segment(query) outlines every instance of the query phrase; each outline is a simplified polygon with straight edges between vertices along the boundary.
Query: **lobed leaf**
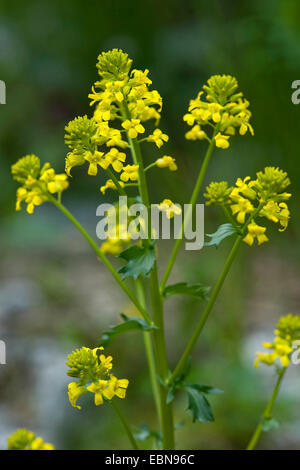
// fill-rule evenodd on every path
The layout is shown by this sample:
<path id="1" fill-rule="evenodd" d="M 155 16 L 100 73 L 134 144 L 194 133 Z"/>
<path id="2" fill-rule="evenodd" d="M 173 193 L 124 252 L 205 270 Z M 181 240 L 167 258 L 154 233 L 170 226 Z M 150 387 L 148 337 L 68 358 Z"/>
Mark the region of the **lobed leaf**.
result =
<path id="1" fill-rule="evenodd" d="M 214 246 L 218 247 L 223 240 L 228 237 L 234 234 L 234 233 L 238 233 L 237 229 L 230 223 L 225 223 L 227 224 L 220 225 L 215 233 L 211 234 L 206 234 L 210 239 L 210 241 L 204 243 L 204 246 Z"/>
<path id="2" fill-rule="evenodd" d="M 135 281 L 140 275 L 148 276 L 154 266 L 156 258 L 155 249 L 153 245 L 145 247 L 141 247 L 134 245 L 128 248 L 121 253 L 119 257 L 127 261 L 127 264 L 117 271 L 122 275 L 122 279 L 125 279 L 132 276 Z"/>
<path id="3" fill-rule="evenodd" d="M 100 342 L 97 346 L 106 346 L 112 343 L 115 338 L 127 332 L 136 330 L 149 331 L 153 329 L 157 329 L 157 327 L 153 325 L 149 325 L 144 319 L 136 317 L 128 317 L 122 313 L 121 316 L 124 322 L 118 325 L 111 326 L 109 330 L 103 333 Z"/>
<path id="4" fill-rule="evenodd" d="M 180 282 L 166 287 L 163 292 L 163 296 L 166 298 L 176 295 L 183 295 L 192 296 L 198 298 L 202 300 L 208 300 L 208 293 L 211 287 L 206 287 L 199 283 L 193 284 L 189 284 L 185 282 Z"/>

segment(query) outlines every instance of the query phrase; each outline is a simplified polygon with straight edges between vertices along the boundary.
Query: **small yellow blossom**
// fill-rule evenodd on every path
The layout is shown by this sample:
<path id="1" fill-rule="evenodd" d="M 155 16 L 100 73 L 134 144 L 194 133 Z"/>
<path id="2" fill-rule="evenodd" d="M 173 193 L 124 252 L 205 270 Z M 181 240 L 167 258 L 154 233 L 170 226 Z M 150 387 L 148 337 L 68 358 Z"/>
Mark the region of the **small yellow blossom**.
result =
<path id="1" fill-rule="evenodd" d="M 36 437 L 34 433 L 25 429 L 19 429 L 13 433 L 8 439 L 8 450 L 54 450 L 53 444 L 45 443 L 41 437 Z"/>
<path id="2" fill-rule="evenodd" d="M 108 380 L 99 380 L 98 382 L 94 383 L 93 383 L 87 387 L 87 390 L 95 394 L 94 400 L 96 406 L 103 404 L 104 400 L 103 401 L 103 396 L 109 400 L 113 399 L 114 393 L 112 389 Z"/>
<path id="3" fill-rule="evenodd" d="M 203 140 L 207 138 L 207 136 L 206 132 L 201 129 L 200 125 L 195 125 L 192 129 L 185 134 L 185 136 L 187 140 Z"/>
<path id="4" fill-rule="evenodd" d="M 166 155 L 156 160 L 156 165 L 160 168 L 169 168 L 170 171 L 176 171 L 178 168 L 176 162 L 175 164 L 175 159 L 170 156 L 166 156 Z"/>
<path id="5" fill-rule="evenodd" d="M 181 212 L 181 208 L 174 204 L 172 201 L 168 199 L 164 199 L 158 206 L 158 209 L 166 213 L 166 217 L 169 219 L 175 218 L 174 217 L 174 215 L 180 215 L 182 211 Z"/>
<path id="6" fill-rule="evenodd" d="M 229 148 L 229 136 L 223 135 L 219 132 L 215 137 L 215 141 L 216 147 L 220 148 L 225 149 Z"/>
<path id="7" fill-rule="evenodd" d="M 135 139 L 138 135 L 139 134 L 141 134 L 145 132 L 145 128 L 141 125 L 140 120 L 141 119 L 130 119 L 132 120 L 127 120 L 122 123 L 122 127 L 127 131 L 129 136 L 131 139 Z"/>
<path id="8" fill-rule="evenodd" d="M 243 238 L 243 241 L 249 245 L 252 246 L 256 237 L 259 246 L 260 245 L 269 240 L 267 236 L 265 235 L 266 227 L 264 227 L 260 226 L 253 222 L 247 226 L 248 231 L 247 235 Z"/>
<path id="9" fill-rule="evenodd" d="M 125 163 L 126 158 L 126 154 L 122 152 L 119 152 L 118 149 L 114 148 L 112 148 L 106 155 L 106 160 L 109 161 L 115 171 L 119 173 L 122 170 L 123 166 L 124 161 Z"/>
<path id="10" fill-rule="evenodd" d="M 87 392 L 86 388 L 82 386 L 80 386 L 80 384 L 76 382 L 71 382 L 68 386 L 68 394 L 69 400 L 72 406 L 79 409 L 80 411 L 81 407 L 82 406 L 77 405 L 76 403 L 79 397 L 83 395 Z"/>
<path id="11" fill-rule="evenodd" d="M 106 181 L 105 185 L 101 186 L 100 189 L 100 190 L 103 195 L 105 194 L 107 189 L 117 190 L 117 188 L 113 180 L 110 179 Z M 119 185 L 123 188 L 125 186 L 123 182 L 121 181 L 119 181 Z"/>
<path id="12" fill-rule="evenodd" d="M 168 142 L 169 138 L 168 135 L 164 134 L 160 129 L 155 129 L 153 133 L 149 136 L 147 137 L 147 141 L 152 142 L 154 142 L 159 149 L 163 144 L 164 142 Z"/>
<path id="13" fill-rule="evenodd" d="M 104 152 L 102 152 L 96 151 L 95 153 L 87 152 L 85 156 L 84 157 L 85 160 L 89 162 L 88 174 L 94 176 L 96 176 L 98 172 L 98 165 L 102 167 L 103 169 L 107 169 L 110 163 L 109 159 L 104 154 Z"/>
<path id="14" fill-rule="evenodd" d="M 139 176 L 138 169 L 139 169 L 139 165 L 128 165 L 124 167 L 123 168 L 123 172 L 120 176 L 120 179 L 125 182 L 132 181 L 137 181 Z"/>
<path id="15" fill-rule="evenodd" d="M 127 379 L 118 379 L 114 376 L 112 375 L 110 379 L 110 383 L 109 385 L 113 392 L 118 398 L 124 399 L 126 395 L 126 391 L 128 387 L 129 383 L 129 380 Z"/>
<path id="16" fill-rule="evenodd" d="M 231 205 L 232 214 L 234 215 L 237 214 L 237 220 L 240 224 L 244 224 L 245 222 L 245 217 L 247 213 L 253 212 L 254 208 L 251 202 L 247 199 L 240 196 L 237 200 L 236 203 Z"/>
<path id="17" fill-rule="evenodd" d="M 270 350 L 273 352 L 267 353 L 258 352 L 253 366 L 258 367 L 261 362 L 267 365 L 274 365 L 277 359 L 279 359 L 281 366 L 284 368 L 288 367 L 290 363 L 290 357 L 293 350 L 293 345 L 295 341 L 299 341 L 300 337 L 300 317 L 297 315 L 288 314 L 288 315 L 281 317 L 274 332 L 275 337 L 272 343 L 268 342 L 261 343 L 265 348 Z"/>

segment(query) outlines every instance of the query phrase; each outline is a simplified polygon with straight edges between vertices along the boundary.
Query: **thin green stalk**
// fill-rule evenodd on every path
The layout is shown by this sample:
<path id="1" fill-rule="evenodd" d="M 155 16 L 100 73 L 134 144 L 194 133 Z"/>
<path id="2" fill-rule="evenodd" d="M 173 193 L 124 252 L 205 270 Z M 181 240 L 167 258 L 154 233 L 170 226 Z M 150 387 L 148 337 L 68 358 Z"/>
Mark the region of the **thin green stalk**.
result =
<path id="1" fill-rule="evenodd" d="M 268 420 L 272 418 L 272 413 L 275 401 L 278 394 L 281 382 L 287 369 L 288 368 L 282 368 L 278 375 L 278 377 L 274 388 L 270 399 L 265 409 L 263 415 L 264 420 Z M 263 431 L 263 425 L 261 421 L 257 426 L 247 446 L 246 450 L 254 450 Z"/>
<path id="2" fill-rule="evenodd" d="M 133 293 L 124 282 L 118 273 L 109 261 L 106 256 L 102 253 L 100 249 L 96 243 L 72 214 L 69 211 L 66 207 L 53 197 L 51 197 L 51 201 L 74 225 L 84 237 L 104 264 L 106 266 L 122 289 L 127 295 L 140 312 L 145 320 L 150 324 L 154 324 L 151 319 L 147 312 L 140 304 Z"/>
<path id="3" fill-rule="evenodd" d="M 202 186 L 203 182 L 207 169 L 214 148 L 215 142 L 215 136 L 218 131 L 218 126 L 214 130 L 214 131 L 201 167 L 191 198 L 189 202 L 189 207 L 187 212 L 184 218 L 181 229 L 181 235 L 176 241 L 163 277 L 161 283 L 160 288 L 162 292 L 169 277 L 182 242 L 184 237 L 184 229 L 186 225 L 190 222 L 197 199 Z"/>
<path id="4" fill-rule="evenodd" d="M 154 162 L 150 164 L 145 168 L 145 172 L 146 172 L 152 168 L 158 165 L 156 165 L 156 162 L 155 162 Z"/>
<path id="5" fill-rule="evenodd" d="M 220 276 L 217 282 L 211 295 L 208 303 L 206 307 L 186 348 L 180 360 L 171 376 L 167 382 L 170 383 L 179 375 L 189 356 L 196 343 L 197 340 L 203 328 L 214 305 L 220 291 L 236 255 L 236 254 L 246 232 L 248 226 L 260 211 L 264 203 L 260 203 L 253 213 L 249 216 L 244 225 L 241 233 L 237 237 L 226 261 Z"/>
<path id="6" fill-rule="evenodd" d="M 114 174 L 111 170 L 110 168 L 105 169 L 106 173 L 107 173 L 114 183 L 120 195 L 126 196 L 126 191 L 122 187 Z"/>
<path id="7" fill-rule="evenodd" d="M 165 336 L 164 322 L 163 301 L 160 293 L 157 269 L 156 262 L 151 272 L 150 278 L 151 296 L 154 322 L 159 327 L 153 333 L 155 354 L 156 366 L 159 375 L 162 380 L 166 381 L 168 377 L 168 363 Z M 167 388 L 160 383 L 159 385 L 160 399 L 160 410 L 161 426 L 163 438 L 163 449 L 175 449 L 174 438 L 173 407 L 171 402 L 168 406 L 166 402 L 167 392 Z M 147 208 L 149 217 L 149 206 L 150 206 L 147 182 L 143 162 L 140 145 L 137 139 L 132 139 L 128 136 L 133 159 L 134 163 L 139 165 L 139 191 L 143 203 Z M 122 103 L 121 111 L 124 119 L 132 119 L 126 102 Z M 148 232 L 149 238 L 148 243 L 151 238 L 151 224 L 148 219 Z"/>
<path id="8" fill-rule="evenodd" d="M 202 314 L 194 332 L 188 344 L 168 382 L 171 383 L 179 375 L 196 343 L 197 340 L 203 328 L 214 305 L 218 295 L 221 289 L 235 257 L 242 240 L 242 236 L 238 235 L 227 259 L 224 266 L 220 276 L 215 286 L 211 295 L 208 303 Z"/>
<path id="9" fill-rule="evenodd" d="M 125 417 L 116 403 L 115 400 L 111 400 L 110 402 L 117 415 L 122 423 L 130 441 L 134 450 L 139 450 L 139 448 L 135 439 L 132 432 L 130 424 L 127 421 Z"/>
<path id="10" fill-rule="evenodd" d="M 153 311 L 153 319 L 159 329 L 153 331 L 154 342 L 155 346 L 156 360 L 157 368 L 160 378 L 166 383 L 168 379 L 169 373 L 165 336 L 164 331 L 165 331 L 164 322 L 163 302 L 160 293 L 156 265 L 155 268 L 152 272 L 150 280 L 151 286 L 151 292 Z M 171 450 L 175 448 L 174 432 L 173 409 L 172 403 L 167 404 L 167 388 L 160 383 L 159 385 L 160 390 L 161 425 L 163 436 L 163 450 Z"/>
<path id="11" fill-rule="evenodd" d="M 155 362 L 154 354 L 153 350 L 152 337 L 150 332 L 143 332 L 144 341 L 149 370 L 151 383 L 156 407 L 159 419 L 159 422 L 161 422 L 160 403 L 160 398 L 156 367 Z M 146 303 L 143 283 L 140 279 L 136 279 L 136 283 L 137 297 L 142 306 L 146 309 Z"/>

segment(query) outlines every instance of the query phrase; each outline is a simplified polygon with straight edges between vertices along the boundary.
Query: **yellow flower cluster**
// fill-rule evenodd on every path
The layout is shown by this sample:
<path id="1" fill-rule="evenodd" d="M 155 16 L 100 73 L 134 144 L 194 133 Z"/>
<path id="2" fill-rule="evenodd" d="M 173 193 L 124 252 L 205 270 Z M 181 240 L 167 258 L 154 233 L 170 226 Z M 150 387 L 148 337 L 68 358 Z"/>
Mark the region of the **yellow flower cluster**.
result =
<path id="1" fill-rule="evenodd" d="M 13 178 L 21 184 L 16 193 L 16 211 L 21 210 L 22 201 L 27 204 L 27 212 L 31 215 L 34 211 L 34 207 L 40 205 L 44 202 L 49 200 L 53 194 L 58 194 L 59 197 L 64 190 L 68 188 L 69 183 L 68 183 L 66 174 L 56 174 L 50 163 L 45 163 L 41 169 L 40 159 L 37 156 L 32 154 L 33 155 L 27 155 L 18 160 L 11 168 Z"/>
<path id="2" fill-rule="evenodd" d="M 271 351 L 267 353 L 258 352 L 257 357 L 254 363 L 255 367 L 258 367 L 261 362 L 267 365 L 271 365 L 275 364 L 277 359 L 279 359 L 282 367 L 287 368 L 290 362 L 290 356 L 293 350 L 293 343 L 300 339 L 300 316 L 288 314 L 280 319 L 274 332 L 275 337 L 272 343 L 268 343 L 266 342 L 262 343 L 263 347 Z"/>
<path id="3" fill-rule="evenodd" d="M 102 352 L 103 348 L 99 347 L 94 349 L 83 347 L 79 350 L 75 350 L 68 357 L 67 366 L 71 369 L 66 373 L 70 376 L 80 380 L 77 382 L 71 382 L 68 387 L 68 394 L 69 400 L 72 406 L 81 409 L 77 404 L 77 400 L 88 391 L 94 394 L 94 401 L 96 406 L 103 404 L 104 399 L 112 400 L 114 396 L 121 398 L 125 398 L 127 389 L 129 382 L 127 379 L 118 379 L 111 373 L 113 356 L 105 356 Z"/>
<path id="4" fill-rule="evenodd" d="M 216 147 L 227 149 L 230 145 L 229 141 L 230 136 L 234 135 L 238 128 L 240 135 L 244 135 L 249 130 L 252 135 L 254 134 L 252 126 L 249 122 L 252 113 L 248 109 L 249 103 L 238 90 L 238 83 L 236 79 L 229 75 L 214 75 L 209 79 L 195 99 L 191 100 L 189 105 L 188 112 L 183 118 L 186 123 L 193 128 L 185 134 L 188 140 L 201 140 L 206 139 L 211 141 L 203 127 L 209 126 L 214 128 L 213 137 Z M 206 101 L 204 99 L 206 92 Z"/>
<path id="5" fill-rule="evenodd" d="M 160 168 L 169 168 L 170 171 L 176 171 L 178 168 L 176 162 L 175 164 L 175 159 L 170 156 L 166 156 L 166 155 L 156 160 L 156 166 Z"/>
<path id="6" fill-rule="evenodd" d="M 139 174 L 136 162 L 132 165 L 123 166 L 126 160 L 126 154 L 117 148 L 126 149 L 129 143 L 122 139 L 122 133 L 126 133 L 129 141 L 134 140 L 146 133 L 143 123 L 152 119 L 158 124 L 162 107 L 162 99 L 157 90 L 150 90 L 149 87 L 152 83 L 148 76 L 149 70 L 131 70 L 132 61 L 122 50 L 115 49 L 102 53 L 98 58 L 97 67 L 100 78 L 92 87 L 92 93 L 88 95 L 91 100 L 91 105 L 95 105 L 94 113 L 91 119 L 86 116 L 78 117 L 69 123 L 66 127 L 65 141 L 70 150 L 66 158 L 65 171 L 69 177 L 73 167 L 89 162 L 88 175 L 97 175 L 99 167 L 108 170 L 110 165 L 116 173 L 121 173 L 120 178 L 121 182 L 138 181 Z M 141 140 L 152 142 L 159 148 L 170 138 L 159 129 L 155 129 L 153 133 Z M 103 195 L 108 188 L 117 189 L 116 184 L 110 179 L 100 189 Z M 114 124 L 120 122 L 120 126 Z"/>
<path id="7" fill-rule="evenodd" d="M 251 246 L 256 238 L 259 245 L 269 240 L 265 233 L 267 228 L 257 224 L 255 220 L 258 217 L 264 217 L 271 221 L 280 225 L 279 231 L 283 231 L 287 228 L 290 216 L 290 212 L 286 202 L 292 195 L 285 190 L 290 183 L 287 173 L 278 168 L 272 167 L 266 167 L 264 171 L 256 173 L 257 178 L 253 181 L 248 175 L 245 179 L 238 178 L 234 187 L 230 187 L 226 181 L 216 182 L 211 183 L 206 189 L 204 196 L 207 200 L 206 205 L 220 205 L 224 207 L 228 206 L 236 220 L 242 226 L 246 224 L 248 232 L 243 239 L 245 243 Z"/>
<path id="8" fill-rule="evenodd" d="M 36 437 L 34 433 L 25 429 L 19 429 L 13 433 L 8 439 L 8 450 L 54 450 L 53 444 L 45 443 L 41 437 Z"/>

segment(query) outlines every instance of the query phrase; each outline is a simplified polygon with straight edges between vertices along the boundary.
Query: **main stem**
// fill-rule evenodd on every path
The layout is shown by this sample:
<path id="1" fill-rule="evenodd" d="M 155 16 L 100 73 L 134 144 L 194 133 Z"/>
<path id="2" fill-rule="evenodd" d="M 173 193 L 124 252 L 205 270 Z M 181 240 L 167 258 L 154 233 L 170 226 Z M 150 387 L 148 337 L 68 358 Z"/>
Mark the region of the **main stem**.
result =
<path id="1" fill-rule="evenodd" d="M 136 441 L 134 437 L 130 426 L 125 417 L 116 403 L 115 400 L 111 400 L 110 402 L 117 415 L 122 423 L 130 441 L 134 450 L 139 450 L 139 448 Z"/>
<path id="2" fill-rule="evenodd" d="M 281 382 L 287 369 L 288 368 L 282 368 L 279 374 L 274 388 L 270 399 L 264 411 L 263 418 L 267 420 L 272 418 L 272 413 L 275 401 L 278 394 Z M 260 422 L 257 426 L 250 440 L 246 449 L 247 450 L 254 450 L 261 435 L 263 431 L 263 424 Z"/>
<path id="3" fill-rule="evenodd" d="M 152 320 L 145 309 L 138 301 L 133 293 L 123 281 L 118 273 L 114 268 L 105 255 L 101 251 L 96 243 L 77 220 L 64 205 L 61 204 L 58 200 L 51 196 L 51 201 L 74 225 L 84 237 L 86 239 L 97 255 L 108 269 L 117 282 L 130 299 L 140 312 L 143 317 L 149 324 L 153 324 Z"/>
<path id="4" fill-rule="evenodd" d="M 154 322 L 158 327 L 153 333 L 156 365 L 157 371 L 162 381 L 166 382 L 169 374 L 167 354 L 165 338 L 164 320 L 163 301 L 160 292 L 158 279 L 157 266 L 156 261 L 151 272 L 150 277 L 151 296 Z M 166 402 L 167 394 L 167 388 L 160 383 L 159 384 L 160 412 L 161 427 L 163 438 L 163 449 L 174 449 L 175 444 L 174 439 L 173 409 L 172 403 L 168 405 Z M 149 212 L 150 204 L 147 184 L 144 166 L 139 142 L 135 139 L 131 139 L 128 135 L 128 140 L 131 148 L 133 160 L 135 164 L 139 165 L 139 189 L 143 204 L 147 207 L 148 215 L 148 238 L 151 239 L 151 224 L 149 220 Z M 132 119 L 126 102 L 121 107 L 122 116 L 126 119 Z"/>
<path id="5" fill-rule="evenodd" d="M 182 242 L 184 237 L 184 229 L 190 222 L 197 199 L 202 186 L 202 185 L 207 169 L 214 148 L 215 142 L 214 138 L 218 130 L 218 126 L 214 130 L 213 134 L 201 167 L 189 204 L 188 210 L 185 215 L 182 225 L 181 230 L 181 237 L 177 238 L 172 252 L 165 272 L 160 285 L 161 291 L 163 290 L 169 277 Z"/>
<path id="6" fill-rule="evenodd" d="M 242 236 L 238 235 L 227 259 L 224 266 L 220 276 L 215 286 L 208 302 L 205 309 L 187 346 L 180 360 L 170 378 L 168 382 L 171 383 L 179 375 L 196 343 L 197 340 L 203 328 L 214 305 L 218 295 L 221 289 L 235 257 L 239 247 L 242 240 Z"/>
<path id="7" fill-rule="evenodd" d="M 144 341 L 149 370 L 151 383 L 156 407 L 159 419 L 159 422 L 161 422 L 160 403 L 160 396 L 157 375 L 156 367 L 153 349 L 152 338 L 151 332 L 143 332 Z M 144 308 L 146 308 L 146 302 L 145 298 L 144 287 L 141 280 L 137 278 L 136 283 L 137 296 L 139 301 Z"/>

